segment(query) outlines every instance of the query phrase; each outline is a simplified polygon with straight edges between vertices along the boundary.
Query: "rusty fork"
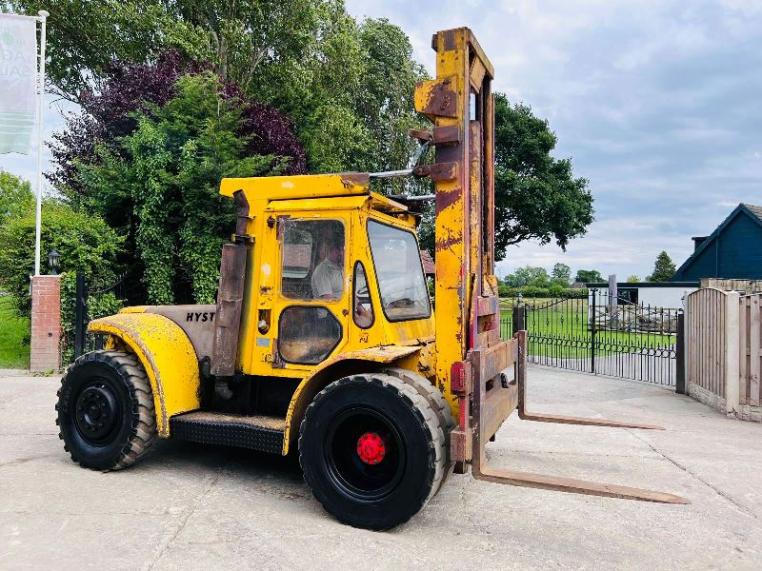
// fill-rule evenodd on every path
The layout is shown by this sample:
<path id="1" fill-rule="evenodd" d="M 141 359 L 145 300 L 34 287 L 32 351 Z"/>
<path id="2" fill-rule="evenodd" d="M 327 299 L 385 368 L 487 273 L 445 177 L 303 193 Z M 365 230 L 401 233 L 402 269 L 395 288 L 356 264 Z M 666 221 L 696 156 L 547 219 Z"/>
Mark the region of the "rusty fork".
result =
<path id="1" fill-rule="evenodd" d="M 573 424 L 591 426 L 614 427 L 653 430 L 666 430 L 658 425 L 603 419 L 545 414 L 529 413 L 526 408 L 526 372 L 527 352 L 526 331 L 522 330 L 516 333 L 518 344 L 518 353 L 515 364 L 518 393 L 518 415 L 523 420 L 539 422 L 565 424 Z"/>
<path id="2" fill-rule="evenodd" d="M 494 434 L 495 427 L 500 425 L 493 418 L 489 418 L 494 407 L 489 403 L 496 400 L 495 392 L 505 393 L 500 399 L 516 399 L 520 419 L 542 422 L 596 426 L 663 430 L 663 427 L 646 424 L 568 416 L 531 414 L 526 411 L 526 331 L 518 331 L 512 340 L 514 360 L 514 381 L 508 387 L 494 387 L 488 392 L 486 383 L 480 380 L 474 385 L 473 414 L 474 419 L 472 473 L 475 479 L 510 485 L 589 495 L 654 502 L 674 504 L 689 504 L 689 500 L 673 494 L 626 486 L 608 484 L 563 477 L 501 469 L 488 466 L 486 458 L 485 445 Z"/>

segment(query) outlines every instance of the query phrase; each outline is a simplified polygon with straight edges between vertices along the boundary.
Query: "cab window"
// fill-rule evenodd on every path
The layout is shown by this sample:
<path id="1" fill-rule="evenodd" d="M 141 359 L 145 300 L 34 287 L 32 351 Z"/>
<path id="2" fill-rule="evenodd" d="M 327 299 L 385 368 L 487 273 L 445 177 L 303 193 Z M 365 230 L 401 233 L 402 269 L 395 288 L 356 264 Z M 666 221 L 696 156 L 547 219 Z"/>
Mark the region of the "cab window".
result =
<path id="1" fill-rule="evenodd" d="M 283 359 L 287 362 L 301 364 L 317 364 L 327 358 L 340 341 L 342 336 L 341 326 L 338 321 L 330 311 L 324 308 L 311 306 L 290 306 L 281 313 L 279 324 L 278 351 Z"/>
<path id="2" fill-rule="evenodd" d="M 368 232 L 383 311 L 389 321 L 397 321 L 417 319 L 430 316 L 430 302 L 417 242 L 412 233 L 390 226 L 373 221 L 368 221 Z"/>
<path id="3" fill-rule="evenodd" d="M 282 221 L 282 245 L 281 292 L 286 298 L 306 300 L 321 299 L 334 300 L 342 298 L 344 286 L 344 263 L 345 235 L 342 223 L 335 220 L 295 220 L 287 219 Z"/>
<path id="4" fill-rule="evenodd" d="M 366 274 L 362 263 L 358 261 L 355 265 L 353 281 L 354 286 L 353 303 L 353 314 L 355 323 L 362 328 L 368 328 L 374 323 L 374 315 L 368 285 Z"/>

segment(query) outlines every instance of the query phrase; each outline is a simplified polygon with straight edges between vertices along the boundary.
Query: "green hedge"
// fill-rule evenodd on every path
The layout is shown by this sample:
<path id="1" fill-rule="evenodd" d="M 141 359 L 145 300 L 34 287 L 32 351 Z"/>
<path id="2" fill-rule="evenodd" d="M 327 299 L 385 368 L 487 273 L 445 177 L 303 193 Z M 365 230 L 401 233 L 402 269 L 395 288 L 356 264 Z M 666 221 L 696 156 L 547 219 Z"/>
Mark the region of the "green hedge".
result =
<path id="1" fill-rule="evenodd" d="M 54 249 L 60 253 L 61 273 L 83 271 L 91 283 L 97 283 L 99 288 L 116 280 L 116 257 L 124 240 L 102 220 L 84 213 L 75 211 L 68 205 L 55 200 L 47 200 L 42 206 L 42 228 L 41 243 L 42 273 L 48 273 L 47 260 L 49 250 Z M 30 292 L 30 277 L 34 272 L 35 232 L 35 213 L 31 211 L 24 215 L 5 221 L 0 228 L 0 287 L 12 296 L 20 315 L 29 315 L 31 305 Z"/>
<path id="2" fill-rule="evenodd" d="M 577 298 L 586 299 L 588 296 L 588 290 L 584 288 L 564 288 L 560 286 L 553 285 L 547 288 L 543 287 L 528 286 L 520 287 L 509 287 L 504 284 L 500 284 L 498 289 L 500 298 L 514 298 L 520 295 L 525 298 Z"/>

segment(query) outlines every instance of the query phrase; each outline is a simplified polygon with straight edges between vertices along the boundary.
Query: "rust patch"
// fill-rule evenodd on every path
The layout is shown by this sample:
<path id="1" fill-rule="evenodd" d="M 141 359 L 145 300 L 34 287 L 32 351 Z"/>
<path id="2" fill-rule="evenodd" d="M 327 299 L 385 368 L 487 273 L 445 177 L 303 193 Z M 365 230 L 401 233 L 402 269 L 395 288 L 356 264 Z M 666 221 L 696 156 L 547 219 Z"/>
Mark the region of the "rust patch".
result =
<path id="1" fill-rule="evenodd" d="M 458 162 L 441 162 L 428 165 L 422 165 L 417 167 L 413 170 L 413 174 L 420 177 L 424 177 L 427 176 L 436 182 L 450 181 L 456 179 L 458 175 Z"/>
<path id="2" fill-rule="evenodd" d="M 460 127 L 456 125 L 452 125 L 448 126 L 437 126 L 433 128 L 432 141 L 434 145 L 444 145 L 460 143 L 462 139 Z"/>
<path id="3" fill-rule="evenodd" d="M 443 33 L 444 41 L 444 50 L 448 51 L 456 49 L 456 30 L 448 30 Z"/>
<path id="4" fill-rule="evenodd" d="M 431 131 L 427 129 L 410 129 L 408 132 L 409 137 L 416 139 L 422 142 L 429 142 L 433 140 L 433 136 Z"/>
<path id="5" fill-rule="evenodd" d="M 436 252 L 438 252 L 451 249 L 454 246 L 462 243 L 462 237 L 458 236 L 454 236 L 451 234 L 450 236 L 437 240 L 435 244 L 435 248 Z"/>
<path id="6" fill-rule="evenodd" d="M 360 186 L 367 187 L 370 182 L 369 173 L 350 172 L 342 173 L 339 175 L 343 185 L 347 188 L 354 186 Z"/>
<path id="7" fill-rule="evenodd" d="M 420 111 L 428 115 L 457 118 L 457 111 L 458 97 L 457 93 L 452 87 L 452 81 L 450 77 L 445 79 L 428 82 L 422 84 L 430 86 L 427 99 Z"/>
<path id="8" fill-rule="evenodd" d="M 438 191 L 436 194 L 436 213 L 438 214 L 450 206 L 461 200 L 463 196 L 462 189 L 460 188 L 455 188 L 455 189 L 444 191 Z"/>
<path id="9" fill-rule="evenodd" d="M 238 340 L 245 283 L 247 248 L 243 243 L 230 243 L 223 245 L 218 296 L 216 307 L 216 314 L 211 369 L 212 374 L 219 376 L 230 376 L 234 374 L 238 347 Z"/>

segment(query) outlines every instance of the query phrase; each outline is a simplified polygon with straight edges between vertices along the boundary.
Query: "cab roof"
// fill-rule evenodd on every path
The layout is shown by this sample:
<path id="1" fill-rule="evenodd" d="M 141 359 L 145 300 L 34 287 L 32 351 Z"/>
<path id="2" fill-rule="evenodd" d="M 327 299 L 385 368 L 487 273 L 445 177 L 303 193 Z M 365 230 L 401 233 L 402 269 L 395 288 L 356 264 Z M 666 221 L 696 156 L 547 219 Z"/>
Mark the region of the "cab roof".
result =
<path id="1" fill-rule="evenodd" d="M 250 204 L 257 200 L 265 200 L 269 201 L 364 196 L 371 196 L 373 208 L 390 213 L 403 213 L 409 211 L 406 206 L 377 193 L 370 191 L 370 177 L 368 173 L 348 172 L 349 173 L 238 178 L 226 178 L 222 180 L 219 193 L 230 198 L 239 190 L 243 191 Z"/>

